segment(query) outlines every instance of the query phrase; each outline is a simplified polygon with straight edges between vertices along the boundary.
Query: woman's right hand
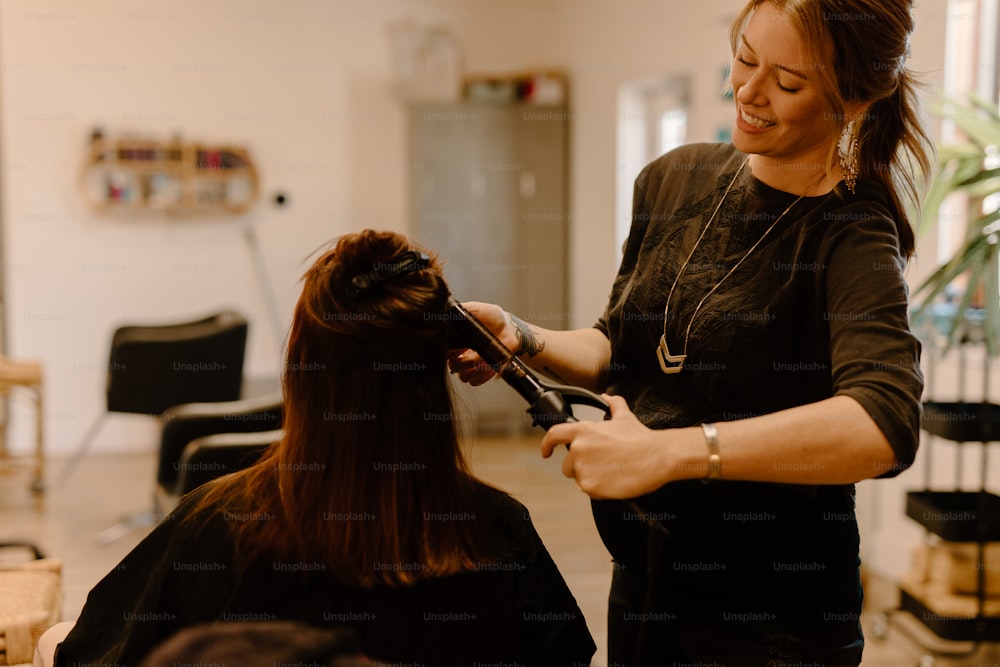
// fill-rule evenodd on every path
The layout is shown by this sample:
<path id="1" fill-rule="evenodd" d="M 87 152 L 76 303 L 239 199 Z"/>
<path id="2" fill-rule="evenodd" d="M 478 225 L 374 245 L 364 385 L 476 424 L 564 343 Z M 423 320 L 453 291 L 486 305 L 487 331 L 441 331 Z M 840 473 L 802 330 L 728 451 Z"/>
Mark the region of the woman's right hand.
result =
<path id="1" fill-rule="evenodd" d="M 474 350 L 462 347 L 450 350 L 448 354 L 448 369 L 462 381 L 474 386 L 478 386 L 490 380 L 497 372 Z M 463 302 L 462 305 L 488 329 L 496 335 L 508 350 L 514 351 L 517 345 L 517 338 L 514 325 L 506 312 L 499 305 L 477 302 Z"/>

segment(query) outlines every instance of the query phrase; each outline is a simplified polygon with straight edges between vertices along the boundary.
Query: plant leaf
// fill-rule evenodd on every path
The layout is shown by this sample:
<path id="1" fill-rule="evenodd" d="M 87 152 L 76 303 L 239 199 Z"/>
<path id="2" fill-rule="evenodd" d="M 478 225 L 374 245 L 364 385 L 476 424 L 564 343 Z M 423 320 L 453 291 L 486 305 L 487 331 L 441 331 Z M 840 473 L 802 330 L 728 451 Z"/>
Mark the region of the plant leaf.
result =
<path id="1" fill-rule="evenodd" d="M 953 195 L 967 196 L 970 203 L 963 238 L 958 248 L 948 260 L 934 270 L 912 293 L 916 316 L 920 316 L 960 279 L 964 279 L 964 286 L 956 299 L 958 307 L 945 335 L 948 347 L 960 343 L 970 332 L 970 307 L 981 288 L 985 296 L 983 330 L 984 341 L 988 355 L 1000 354 L 1000 254 L 999 232 L 989 228 L 1000 222 L 1000 205 L 993 205 L 984 213 L 982 203 L 984 199 L 1000 192 L 1000 169 L 992 166 L 1000 149 L 1000 114 L 996 102 L 970 94 L 963 101 L 945 98 L 934 109 L 935 113 L 949 120 L 964 137 L 947 146 L 938 147 L 937 158 L 919 217 L 919 233 L 925 233 L 932 223 L 943 223 L 941 210 Z"/>
<path id="2" fill-rule="evenodd" d="M 933 299 L 943 291 L 957 278 L 967 271 L 988 254 L 990 245 L 987 236 L 980 234 L 965 241 L 955 253 L 950 260 L 939 267 L 914 290 L 913 294 L 915 298 L 926 291 L 930 290 L 921 301 L 920 310 L 928 306 Z"/>
<path id="3" fill-rule="evenodd" d="M 997 106 L 996 102 L 992 102 L 984 98 L 974 91 L 968 92 L 968 100 L 973 106 L 983 112 L 997 122 L 1000 122 L 1000 111 Z"/>
<path id="4" fill-rule="evenodd" d="M 965 109 L 948 116 L 962 132 L 973 142 L 983 147 L 1000 146 L 1000 130 L 995 121 L 988 118 L 984 118 L 980 111 Z"/>

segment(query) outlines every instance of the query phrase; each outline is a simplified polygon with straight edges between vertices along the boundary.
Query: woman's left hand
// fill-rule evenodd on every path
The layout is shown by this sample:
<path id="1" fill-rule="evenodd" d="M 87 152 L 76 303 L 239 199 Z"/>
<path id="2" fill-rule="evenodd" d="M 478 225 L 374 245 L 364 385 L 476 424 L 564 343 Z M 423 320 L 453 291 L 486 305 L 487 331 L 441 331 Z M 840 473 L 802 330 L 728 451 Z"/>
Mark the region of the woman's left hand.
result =
<path id="1" fill-rule="evenodd" d="M 667 450 L 662 441 L 663 433 L 652 430 L 642 424 L 629 408 L 625 399 L 619 396 L 602 395 L 611 408 L 611 418 L 602 422 L 584 421 L 558 424 L 549 428 L 541 443 L 543 457 L 548 458 L 559 445 L 570 446 L 562 465 L 563 475 L 575 479 L 579 488 L 593 498 L 602 499 L 613 498 L 620 499 L 636 497 L 656 490 L 671 478 L 670 465 L 666 456 Z"/>

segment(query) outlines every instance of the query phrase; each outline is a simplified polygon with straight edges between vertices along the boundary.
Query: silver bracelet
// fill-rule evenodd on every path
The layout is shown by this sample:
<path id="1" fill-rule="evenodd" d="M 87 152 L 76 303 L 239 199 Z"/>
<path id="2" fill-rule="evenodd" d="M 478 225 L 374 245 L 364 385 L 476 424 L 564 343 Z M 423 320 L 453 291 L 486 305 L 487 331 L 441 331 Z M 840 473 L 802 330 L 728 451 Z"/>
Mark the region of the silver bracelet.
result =
<path id="1" fill-rule="evenodd" d="M 718 479 L 721 475 L 721 458 L 719 448 L 718 432 L 714 423 L 704 423 L 701 425 L 708 449 L 708 468 L 707 473 L 703 481 L 705 482 Z"/>

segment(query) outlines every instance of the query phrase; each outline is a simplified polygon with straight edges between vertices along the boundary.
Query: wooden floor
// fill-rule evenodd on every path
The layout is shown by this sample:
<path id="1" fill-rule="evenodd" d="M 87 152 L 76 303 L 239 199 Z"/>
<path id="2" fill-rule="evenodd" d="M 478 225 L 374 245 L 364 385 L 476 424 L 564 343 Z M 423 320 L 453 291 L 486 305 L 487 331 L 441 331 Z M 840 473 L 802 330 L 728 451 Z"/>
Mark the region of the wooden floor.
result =
<path id="1" fill-rule="evenodd" d="M 36 500 L 28 490 L 30 476 L 28 467 L 0 459 L 0 541 L 25 540 L 37 543 L 47 554 L 64 560 L 64 619 L 73 619 L 83 606 L 88 590 L 148 532 L 148 528 L 133 530 L 110 544 L 99 544 L 98 535 L 121 518 L 136 518 L 150 508 L 155 465 L 152 452 L 132 455 L 92 455 L 82 463 L 62 488 L 50 488 L 43 498 Z M 528 507 L 536 526 L 582 608 L 599 648 L 593 667 L 605 667 L 606 605 L 611 569 L 610 561 L 592 523 L 588 499 L 561 475 L 559 455 L 548 461 L 539 457 L 537 434 L 520 438 L 479 437 L 469 444 L 469 457 L 478 475 L 513 494 Z M 938 642 L 918 624 L 901 615 L 892 615 L 883 639 L 876 638 L 875 627 L 881 624 L 883 611 L 892 609 L 897 602 L 893 585 L 870 577 L 866 585 L 867 605 L 863 620 L 868 638 L 863 667 L 899 667 L 916 665 L 927 652 L 923 647 L 957 648 Z M 976 665 L 980 667 L 1000 667 L 1000 654 L 992 644 L 967 657 L 938 658 L 934 665 Z M 55 479 L 62 461 L 53 460 L 48 478 Z M 9 560 L 20 555 L 0 550 L 0 557 Z"/>

